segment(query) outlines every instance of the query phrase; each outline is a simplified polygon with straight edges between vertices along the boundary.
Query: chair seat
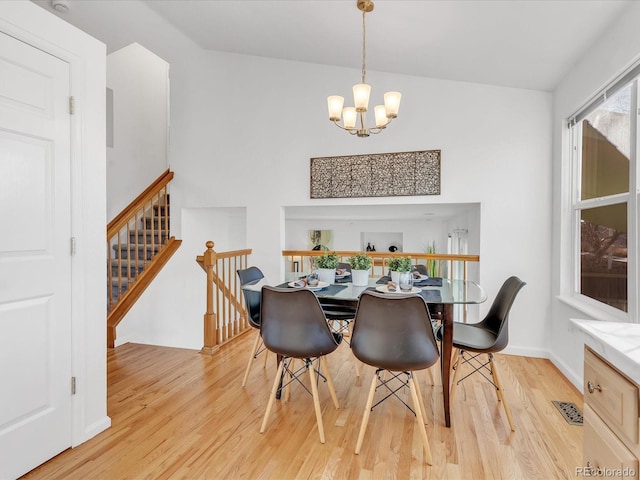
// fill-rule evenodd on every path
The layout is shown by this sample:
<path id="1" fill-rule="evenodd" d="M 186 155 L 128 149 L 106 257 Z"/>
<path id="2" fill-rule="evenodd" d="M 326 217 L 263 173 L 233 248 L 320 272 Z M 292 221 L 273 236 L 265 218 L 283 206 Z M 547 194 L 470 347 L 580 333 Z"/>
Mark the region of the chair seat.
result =
<path id="1" fill-rule="evenodd" d="M 485 329 L 474 324 L 470 324 L 455 322 L 453 329 L 453 346 L 459 349 L 482 353 L 493 352 L 496 342 L 496 335 L 490 332 Z"/>
<path id="2" fill-rule="evenodd" d="M 319 299 L 320 304 L 327 319 L 332 320 L 349 320 L 354 318 L 356 313 L 356 307 L 347 303 L 341 302 L 343 301 L 321 298 L 323 299 Z"/>
<path id="3" fill-rule="evenodd" d="M 325 315 L 328 320 L 350 320 L 354 319 L 355 315 L 355 309 L 352 311 L 339 310 L 329 307 L 325 307 L 323 304 L 323 311 Z"/>

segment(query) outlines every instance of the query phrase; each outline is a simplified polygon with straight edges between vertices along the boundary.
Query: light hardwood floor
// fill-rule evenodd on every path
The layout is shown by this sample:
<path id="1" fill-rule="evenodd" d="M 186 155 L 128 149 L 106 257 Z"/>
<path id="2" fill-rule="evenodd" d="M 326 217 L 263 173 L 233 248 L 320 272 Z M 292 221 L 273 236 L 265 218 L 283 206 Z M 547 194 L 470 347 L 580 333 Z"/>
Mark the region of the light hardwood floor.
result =
<path id="1" fill-rule="evenodd" d="M 397 399 L 389 399 L 372 411 L 361 454 L 353 454 L 373 369 L 361 367 L 361 377 L 355 377 L 354 358 L 346 344 L 327 358 L 341 407 L 335 411 L 325 384 L 319 387 L 327 444 L 319 443 L 312 398 L 299 386 L 293 386 L 289 403 L 276 402 L 264 435 L 259 430 L 276 367 L 273 354 L 264 370 L 261 356 L 255 365 L 245 388 L 240 388 L 247 357 L 254 335 L 253 331 L 210 357 L 191 350 L 127 344 L 108 351 L 108 410 L 113 426 L 84 444 L 68 450 L 24 476 L 29 479 L 290 479 L 299 478 L 392 479 L 416 478 L 439 479 L 554 479 L 575 478 L 575 470 L 582 462 L 582 427 L 567 424 L 551 401 L 572 401 L 582 410 L 582 396 L 548 360 L 496 354 L 502 375 L 502 382 L 514 416 L 516 431 L 511 433 L 504 413 L 489 383 L 476 374 L 460 385 L 452 409 L 452 428 L 444 428 L 440 376 L 438 371 L 417 373 L 427 410 L 427 431 L 433 456 L 433 466 L 424 465 L 421 439 L 415 428 L 415 417 Z M 403 396 L 410 402 L 409 391 Z"/>

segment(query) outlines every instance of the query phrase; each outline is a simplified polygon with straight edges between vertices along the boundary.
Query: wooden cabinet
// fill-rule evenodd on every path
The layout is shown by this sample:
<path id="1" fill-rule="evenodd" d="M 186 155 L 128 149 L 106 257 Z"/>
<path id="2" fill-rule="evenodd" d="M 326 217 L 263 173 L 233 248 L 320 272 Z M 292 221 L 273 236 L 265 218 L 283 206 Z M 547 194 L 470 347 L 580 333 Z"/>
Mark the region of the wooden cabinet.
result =
<path id="1" fill-rule="evenodd" d="M 639 432 L 640 428 L 639 395 L 639 387 L 617 370 L 614 366 L 585 346 L 584 363 L 584 467 L 596 469 L 591 473 L 597 476 L 621 476 L 628 479 L 639 479 L 638 471 L 640 452 Z"/>

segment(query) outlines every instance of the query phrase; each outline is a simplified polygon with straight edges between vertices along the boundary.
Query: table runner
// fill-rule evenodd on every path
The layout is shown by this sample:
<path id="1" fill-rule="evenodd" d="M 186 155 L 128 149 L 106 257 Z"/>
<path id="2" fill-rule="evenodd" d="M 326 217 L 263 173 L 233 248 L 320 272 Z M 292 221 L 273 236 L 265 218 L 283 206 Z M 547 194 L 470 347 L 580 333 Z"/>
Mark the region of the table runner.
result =
<path id="1" fill-rule="evenodd" d="M 330 295 L 332 296 L 336 294 L 347 287 L 347 285 L 332 284 L 327 287 L 320 290 L 315 290 L 314 293 L 321 293 L 325 295 Z M 276 286 L 282 288 L 301 288 L 299 287 L 290 287 L 288 283 L 286 282 Z"/>
<path id="2" fill-rule="evenodd" d="M 435 287 L 442 287 L 443 283 L 442 277 L 430 277 L 428 278 L 417 282 L 415 281 L 413 282 L 413 286 L 418 287 L 430 286 Z M 392 279 L 388 276 L 383 276 L 375 283 L 380 284 L 384 284 L 388 283 Z"/>

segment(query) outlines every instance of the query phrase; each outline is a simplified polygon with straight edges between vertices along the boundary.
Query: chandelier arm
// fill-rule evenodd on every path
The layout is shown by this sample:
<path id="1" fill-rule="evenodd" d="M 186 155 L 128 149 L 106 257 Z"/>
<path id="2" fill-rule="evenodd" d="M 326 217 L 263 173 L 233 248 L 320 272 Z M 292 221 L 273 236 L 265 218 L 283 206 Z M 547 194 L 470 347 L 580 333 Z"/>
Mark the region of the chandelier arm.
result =
<path id="1" fill-rule="evenodd" d="M 335 121 L 332 121 L 337 127 L 346 131 L 352 135 L 354 135 L 357 133 L 357 129 L 353 128 L 348 128 L 341 125 L 337 121 L 333 120 Z"/>
<path id="2" fill-rule="evenodd" d="M 390 124 L 393 119 L 391 117 L 385 124 L 381 126 L 369 127 L 365 127 L 363 122 L 360 123 L 360 128 L 348 128 L 343 126 L 339 124 L 337 120 L 332 120 L 332 124 L 333 123 L 339 128 L 344 130 L 348 132 L 352 135 L 356 135 L 358 131 L 361 131 L 373 134 L 377 134 L 382 132 L 386 127 L 386 126 Z"/>

